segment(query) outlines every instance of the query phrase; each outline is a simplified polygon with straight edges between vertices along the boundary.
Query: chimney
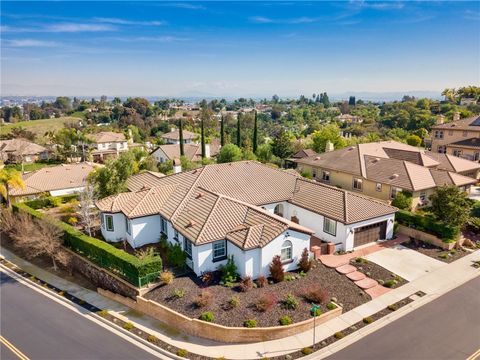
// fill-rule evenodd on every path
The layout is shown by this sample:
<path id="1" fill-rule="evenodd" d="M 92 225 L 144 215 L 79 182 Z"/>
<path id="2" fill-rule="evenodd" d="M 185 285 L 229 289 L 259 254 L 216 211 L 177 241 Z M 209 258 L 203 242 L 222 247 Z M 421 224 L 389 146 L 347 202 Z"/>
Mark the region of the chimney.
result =
<path id="1" fill-rule="evenodd" d="M 179 173 L 183 172 L 182 171 L 181 161 L 178 159 L 174 159 L 173 162 L 173 170 L 174 174 Z"/>
<path id="2" fill-rule="evenodd" d="M 439 125 L 444 124 L 445 120 L 445 116 L 443 115 L 438 115 L 437 117 L 436 124 Z"/>
<path id="3" fill-rule="evenodd" d="M 208 158 L 206 159 L 210 158 L 210 144 L 205 144 L 205 158 Z"/>
<path id="4" fill-rule="evenodd" d="M 325 152 L 330 152 L 334 150 L 334 145 L 331 141 L 327 141 L 326 145 Z"/>
<path id="5" fill-rule="evenodd" d="M 460 120 L 460 114 L 458 111 L 454 113 L 453 116 L 453 121 L 457 121 Z"/>

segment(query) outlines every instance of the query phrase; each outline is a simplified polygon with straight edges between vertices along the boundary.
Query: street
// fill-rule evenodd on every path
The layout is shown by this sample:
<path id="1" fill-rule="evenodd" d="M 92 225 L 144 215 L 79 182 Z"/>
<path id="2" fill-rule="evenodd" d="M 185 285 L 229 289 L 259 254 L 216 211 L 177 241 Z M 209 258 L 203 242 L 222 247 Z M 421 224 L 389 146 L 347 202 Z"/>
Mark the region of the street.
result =
<path id="1" fill-rule="evenodd" d="M 480 276 L 472 280 L 371 334 L 327 358 L 329 360 L 365 359 L 376 360 L 384 359 L 401 360 L 418 360 L 433 359 L 464 360 L 477 351 L 480 347 Z"/>
<path id="2" fill-rule="evenodd" d="M 1 336 L 27 357 L 33 359 L 156 359 L 156 357 L 95 323 L 41 294 L 18 282 L 1 271 L 0 283 L 1 301 Z M 0 357 L 4 360 L 14 360 L 23 359 L 21 355 L 14 355 L 14 350 L 5 346 L 2 340 Z"/>

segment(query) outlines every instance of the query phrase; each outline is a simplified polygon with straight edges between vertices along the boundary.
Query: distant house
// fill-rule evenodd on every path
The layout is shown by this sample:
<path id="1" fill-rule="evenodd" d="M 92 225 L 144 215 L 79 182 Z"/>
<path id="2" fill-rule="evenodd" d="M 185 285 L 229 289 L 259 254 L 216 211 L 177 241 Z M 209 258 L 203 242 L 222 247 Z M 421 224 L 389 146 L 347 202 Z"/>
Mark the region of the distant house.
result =
<path id="1" fill-rule="evenodd" d="M 177 130 L 171 129 L 173 130 L 169 132 L 162 135 L 161 134 L 161 138 L 165 141 L 166 144 L 180 144 L 180 137 L 179 130 Z M 184 144 L 193 144 L 198 143 L 199 134 L 198 134 L 184 130 L 183 131 L 183 138 Z"/>
<path id="2" fill-rule="evenodd" d="M 127 139 L 123 133 L 111 132 L 100 132 L 87 135 L 88 139 L 92 142 L 93 152 L 92 150 L 93 161 L 101 163 L 109 159 L 118 157 L 120 153 L 127 151 L 131 148 L 136 147 L 143 147 L 143 145 L 133 143 Z"/>
<path id="3" fill-rule="evenodd" d="M 159 241 L 164 236 L 169 243 L 178 245 L 187 254 L 187 264 L 197 275 L 214 270 L 226 263 L 227 257 L 232 255 L 241 276 L 269 276 L 269 265 L 275 255 L 280 255 L 286 271 L 296 269 L 302 252 L 306 248 L 310 250 L 312 234 L 317 241 L 333 242 L 339 250 L 350 250 L 365 244 L 392 237 L 395 213 L 397 209 L 382 202 L 362 195 L 304 179 L 300 176 L 251 161 L 208 165 L 198 169 L 157 178 L 149 185 L 140 187 L 138 181 L 134 186 L 128 185 L 131 191 L 107 197 L 95 203 L 100 211 L 102 236 L 108 241 L 115 242 L 126 240 L 134 248 Z"/>
<path id="4" fill-rule="evenodd" d="M 151 154 L 157 162 L 162 163 L 166 162 L 171 160 L 180 159 L 180 143 L 176 144 L 171 144 L 161 145 L 154 149 Z M 202 158 L 201 145 L 197 144 L 193 144 L 184 144 L 184 150 L 185 156 L 188 160 L 193 161 L 200 161 Z M 208 158 L 217 156 L 220 148 L 219 140 L 214 138 L 210 144 L 205 144 L 205 157 Z"/>
<path id="5" fill-rule="evenodd" d="M 0 160 L 6 163 L 32 163 L 39 160 L 45 160 L 49 158 L 49 151 L 44 147 L 27 140 L 23 139 L 13 139 L 9 140 L 0 140 Z"/>
<path id="6" fill-rule="evenodd" d="M 63 164 L 51 167 L 47 167 L 34 171 L 23 174 L 23 180 L 25 184 L 25 189 L 12 188 L 9 193 L 10 197 L 15 201 L 26 198 L 31 199 L 39 196 L 45 194 L 57 196 L 81 192 L 85 188 L 88 175 L 98 166 L 88 162 L 69 164 Z"/>
<path id="7" fill-rule="evenodd" d="M 363 121 L 363 119 L 362 118 L 358 116 L 354 116 L 350 114 L 344 114 L 337 116 L 336 119 L 342 122 L 351 123 L 362 123 Z"/>

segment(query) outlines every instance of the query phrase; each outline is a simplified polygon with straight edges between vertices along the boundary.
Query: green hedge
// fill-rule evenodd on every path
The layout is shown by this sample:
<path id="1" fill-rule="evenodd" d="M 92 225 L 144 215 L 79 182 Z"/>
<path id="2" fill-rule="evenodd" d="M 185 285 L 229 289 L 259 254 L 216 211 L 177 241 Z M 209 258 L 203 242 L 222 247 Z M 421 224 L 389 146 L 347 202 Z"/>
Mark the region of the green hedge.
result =
<path id="1" fill-rule="evenodd" d="M 460 228 L 446 225 L 443 223 L 438 221 L 431 216 L 427 215 L 422 215 L 403 210 L 399 210 L 396 214 L 396 219 L 400 224 L 426 232 L 434 235 L 441 239 L 445 242 L 451 242 L 456 241 L 460 233 Z"/>
<path id="2" fill-rule="evenodd" d="M 78 199 L 79 198 L 79 194 L 69 194 L 67 195 L 59 196 L 53 197 L 55 196 L 47 196 L 38 198 L 33 200 L 25 201 L 24 203 L 29 207 L 33 209 L 39 209 L 49 207 L 54 207 L 58 201 L 63 204 L 67 203 L 74 199 Z"/>
<path id="3" fill-rule="evenodd" d="M 61 228 L 64 232 L 64 245 L 70 248 L 77 253 L 87 258 L 91 261 L 123 278 L 132 284 L 139 287 L 149 283 L 157 278 L 162 269 L 162 262 L 160 256 L 150 260 L 141 260 L 134 256 L 120 249 L 118 249 L 106 242 L 89 236 L 84 234 L 68 224 L 51 218 L 48 218 L 55 224 Z M 37 218 L 44 218 L 48 215 L 41 213 L 30 207 L 25 203 L 18 203 L 13 205 L 14 209 L 24 211 Z"/>

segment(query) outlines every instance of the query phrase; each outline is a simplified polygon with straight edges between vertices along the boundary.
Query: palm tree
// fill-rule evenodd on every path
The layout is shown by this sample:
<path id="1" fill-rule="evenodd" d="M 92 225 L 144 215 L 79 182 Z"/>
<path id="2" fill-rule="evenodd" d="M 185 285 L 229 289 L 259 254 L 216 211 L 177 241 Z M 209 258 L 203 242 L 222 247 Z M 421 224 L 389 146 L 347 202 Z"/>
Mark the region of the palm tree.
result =
<path id="1" fill-rule="evenodd" d="M 0 194 L 6 201 L 8 207 L 10 207 L 10 203 L 9 190 L 12 188 L 24 189 L 25 185 L 20 172 L 16 170 L 12 169 L 2 169 L 0 172 Z"/>

